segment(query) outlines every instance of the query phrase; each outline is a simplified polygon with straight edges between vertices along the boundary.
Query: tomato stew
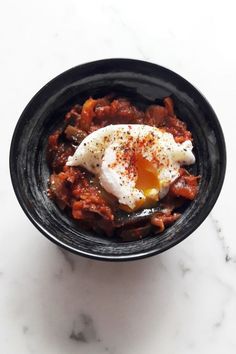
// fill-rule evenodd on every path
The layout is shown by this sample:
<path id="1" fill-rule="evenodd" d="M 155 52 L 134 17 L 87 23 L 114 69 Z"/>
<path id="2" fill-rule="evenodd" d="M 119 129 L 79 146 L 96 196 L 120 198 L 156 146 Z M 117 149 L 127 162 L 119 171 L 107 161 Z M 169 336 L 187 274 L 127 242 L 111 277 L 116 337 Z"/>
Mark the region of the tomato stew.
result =
<path id="1" fill-rule="evenodd" d="M 48 140 L 47 159 L 51 173 L 49 183 L 48 194 L 57 204 L 59 208 L 68 212 L 70 216 L 79 221 L 81 226 L 88 229 L 92 229 L 98 233 L 104 233 L 108 236 L 118 236 L 125 240 L 134 240 L 142 238 L 149 234 L 161 232 L 169 225 L 173 224 L 181 215 L 178 210 L 188 201 L 197 197 L 199 177 L 192 175 L 184 168 L 179 169 L 180 175 L 171 185 L 167 196 L 157 203 L 157 208 L 145 218 L 138 218 L 131 215 L 127 219 L 124 214 L 121 223 L 118 217 L 120 211 L 116 198 L 106 192 L 100 185 L 97 178 L 83 168 L 66 166 L 67 158 L 74 154 L 77 147 L 88 134 L 102 127 L 112 124 L 144 124 L 157 127 L 172 134 L 176 142 L 181 143 L 187 140 L 192 140 L 191 132 L 187 130 L 186 124 L 177 117 L 174 112 L 173 101 L 170 97 L 165 98 L 162 105 L 149 105 L 145 111 L 139 109 L 126 98 L 117 98 L 112 95 L 97 99 L 88 98 L 82 106 L 78 104 L 74 105 L 66 115 L 61 127 L 50 135 Z"/>

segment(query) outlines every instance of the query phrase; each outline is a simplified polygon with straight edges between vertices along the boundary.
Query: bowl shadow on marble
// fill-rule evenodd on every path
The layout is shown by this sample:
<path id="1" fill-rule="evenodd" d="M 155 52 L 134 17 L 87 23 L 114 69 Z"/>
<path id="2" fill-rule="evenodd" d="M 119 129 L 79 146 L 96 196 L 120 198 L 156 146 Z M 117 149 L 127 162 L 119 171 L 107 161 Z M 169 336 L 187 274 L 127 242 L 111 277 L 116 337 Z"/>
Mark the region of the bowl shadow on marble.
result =
<path id="1" fill-rule="evenodd" d="M 168 278 L 165 279 L 167 269 L 161 260 L 169 257 L 155 257 L 150 260 L 146 260 L 135 263 L 130 263 L 108 264 L 94 261 L 90 261 L 79 258 L 65 251 L 60 249 L 62 253 L 71 276 L 76 284 L 73 295 L 70 296 L 70 302 L 74 304 L 75 311 L 71 326 L 71 331 L 68 338 L 79 343 L 83 342 L 92 343 L 99 342 L 99 346 L 110 353 L 116 352 L 115 348 L 122 342 L 122 347 L 129 346 L 133 347 L 133 341 L 138 342 L 149 341 L 154 334 L 151 328 L 152 321 L 160 321 L 160 326 L 163 319 L 163 308 L 168 297 L 166 293 L 173 293 L 174 289 Z M 81 296 L 87 300 L 78 306 L 78 298 Z M 137 339 L 137 333 L 141 334 Z M 88 323 L 91 323 L 90 329 Z"/>
<path id="2" fill-rule="evenodd" d="M 152 340 L 157 335 L 153 330 L 153 323 L 155 329 L 168 326 L 167 319 L 171 320 L 171 314 L 174 304 L 174 293 L 177 286 L 176 281 L 169 276 L 167 270 L 171 263 L 175 262 L 177 256 L 169 255 L 169 253 L 136 262 L 116 263 L 109 263 L 91 260 L 74 255 L 60 248 L 53 246 L 47 248 L 42 256 L 44 260 L 43 268 L 47 270 L 47 274 L 38 281 L 38 294 L 32 299 L 33 317 L 43 324 L 39 334 L 40 340 L 46 340 L 58 354 L 63 353 L 63 346 L 69 350 L 70 354 L 77 353 L 78 347 L 83 349 L 81 353 L 87 353 L 86 348 L 96 348 L 96 353 L 116 353 L 115 347 L 121 343 L 123 348 L 130 346 L 136 347 Z"/>

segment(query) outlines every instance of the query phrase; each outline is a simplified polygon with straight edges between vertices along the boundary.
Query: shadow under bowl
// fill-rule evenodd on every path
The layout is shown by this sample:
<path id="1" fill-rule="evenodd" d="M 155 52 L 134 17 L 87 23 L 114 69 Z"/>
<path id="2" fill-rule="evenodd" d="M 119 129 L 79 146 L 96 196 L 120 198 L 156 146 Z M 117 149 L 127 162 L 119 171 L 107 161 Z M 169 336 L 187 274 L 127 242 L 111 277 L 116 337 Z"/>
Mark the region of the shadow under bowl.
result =
<path id="1" fill-rule="evenodd" d="M 226 154 L 224 138 L 219 122 L 211 106 L 199 91 L 183 78 L 177 74 L 161 66 L 142 61 L 129 59 L 106 59 L 77 66 L 61 74 L 44 86 L 32 99 L 23 112 L 16 126 L 12 140 L 10 154 L 10 169 L 13 186 L 20 205 L 30 220 L 47 238 L 68 250 L 81 255 L 103 260 L 130 260 L 142 258 L 163 252 L 183 240 L 195 230 L 205 219 L 214 205 L 220 192 L 224 179 L 226 163 Z M 177 115 L 186 123 L 193 136 L 196 161 L 195 165 L 191 167 L 191 172 L 201 176 L 199 192 L 197 198 L 186 207 L 180 219 L 162 233 L 155 236 L 151 235 L 141 240 L 128 242 L 96 235 L 92 232 L 85 231 L 79 228 L 77 223 L 60 210 L 47 195 L 47 184 L 49 176 L 49 171 L 46 159 L 46 150 L 48 137 L 61 123 L 65 114 L 74 103 L 83 103 L 89 96 L 100 97 L 111 92 L 115 92 L 131 99 L 141 107 L 151 104 L 161 102 L 164 97 L 169 96 L 173 98 Z"/>

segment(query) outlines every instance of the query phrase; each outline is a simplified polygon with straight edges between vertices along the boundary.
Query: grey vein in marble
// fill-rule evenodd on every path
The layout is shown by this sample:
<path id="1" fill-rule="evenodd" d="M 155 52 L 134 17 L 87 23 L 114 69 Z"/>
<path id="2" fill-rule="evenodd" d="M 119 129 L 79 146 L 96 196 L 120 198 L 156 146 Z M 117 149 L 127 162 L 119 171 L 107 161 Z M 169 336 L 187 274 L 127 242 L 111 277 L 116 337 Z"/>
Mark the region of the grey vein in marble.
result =
<path id="1" fill-rule="evenodd" d="M 221 327 L 223 322 L 225 318 L 225 314 L 224 310 L 223 310 L 220 315 L 219 319 L 214 325 L 215 328 L 217 328 Z"/>
<path id="2" fill-rule="evenodd" d="M 223 279 L 218 276 L 219 275 L 214 275 L 213 277 L 218 283 L 219 285 L 220 283 L 221 287 L 225 288 L 225 289 L 229 295 L 235 297 L 236 293 L 236 291 L 233 285 L 231 284 L 230 284 Z"/>
<path id="3" fill-rule="evenodd" d="M 75 333 L 73 329 L 70 336 L 70 339 L 72 339 L 76 341 L 81 342 L 87 343 L 87 339 L 85 337 L 84 333 L 82 332 Z"/>
<path id="4" fill-rule="evenodd" d="M 22 327 L 22 331 L 25 335 L 29 330 L 29 327 L 25 325 Z"/>
<path id="5" fill-rule="evenodd" d="M 58 249 L 64 257 L 64 258 L 72 272 L 75 270 L 75 265 L 74 261 L 71 257 L 71 256 L 67 251 L 60 247 L 58 247 Z"/>
<path id="6" fill-rule="evenodd" d="M 127 33 L 129 33 L 137 50 L 144 60 L 149 60 L 149 59 L 146 55 L 141 47 L 140 48 L 139 41 L 141 39 L 138 39 L 136 33 L 133 28 L 130 27 L 127 22 L 123 20 L 122 15 L 123 14 L 114 7 L 115 6 L 109 5 L 109 7 L 108 7 L 114 15 L 114 16 L 119 23 L 120 23 L 122 27 L 126 29 Z"/>
<path id="7" fill-rule="evenodd" d="M 190 298 L 190 297 L 189 293 L 185 291 L 183 294 L 185 298 L 189 300 Z"/>
<path id="8" fill-rule="evenodd" d="M 223 235 L 222 228 L 218 220 L 214 218 L 212 214 L 209 215 L 210 219 L 216 232 L 217 237 L 220 242 L 224 254 L 224 258 L 226 262 L 229 262 L 236 263 L 236 256 L 234 256 L 230 255 L 230 249 L 226 242 L 225 238 Z"/>
<path id="9" fill-rule="evenodd" d="M 96 342 L 100 342 L 100 340 L 97 336 L 97 334 L 94 325 L 93 319 L 87 314 L 81 313 L 79 317 L 76 321 L 74 321 L 72 330 L 70 335 L 69 338 L 78 342 L 87 343 Z"/>
<path id="10" fill-rule="evenodd" d="M 63 276 L 63 269 L 61 268 L 56 272 L 54 273 L 54 277 L 58 280 L 62 280 Z"/>
<path id="11" fill-rule="evenodd" d="M 186 273 L 190 272 L 192 270 L 188 267 L 187 267 L 183 261 L 180 261 L 178 264 L 183 277 L 187 274 Z"/>

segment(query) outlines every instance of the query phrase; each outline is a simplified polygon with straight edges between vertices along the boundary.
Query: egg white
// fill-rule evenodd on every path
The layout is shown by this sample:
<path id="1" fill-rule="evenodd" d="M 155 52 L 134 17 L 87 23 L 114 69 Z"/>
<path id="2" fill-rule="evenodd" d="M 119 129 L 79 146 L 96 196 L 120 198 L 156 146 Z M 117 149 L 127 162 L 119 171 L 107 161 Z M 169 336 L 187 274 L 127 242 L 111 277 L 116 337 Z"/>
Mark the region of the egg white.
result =
<path id="1" fill-rule="evenodd" d="M 144 191 L 140 190 L 136 187 L 137 176 L 134 169 L 129 170 L 131 161 L 129 156 L 137 153 L 147 160 L 151 162 L 158 160 L 159 166 L 157 172 L 159 182 L 155 189 L 158 194 L 158 199 L 163 198 L 168 192 L 170 184 L 179 176 L 179 168 L 183 165 L 189 165 L 195 163 L 195 158 L 192 151 L 193 147 L 192 142 L 188 140 L 181 144 L 175 142 L 173 135 L 165 132 L 160 129 L 146 125 L 139 124 L 126 125 L 128 124 L 121 124 L 117 125 L 110 125 L 100 129 L 88 135 L 81 143 L 78 147 L 73 156 L 68 157 L 67 166 L 81 166 L 98 176 L 101 185 L 107 192 L 112 194 L 117 198 L 120 204 L 125 205 L 132 210 L 142 203 L 146 198 Z"/>

